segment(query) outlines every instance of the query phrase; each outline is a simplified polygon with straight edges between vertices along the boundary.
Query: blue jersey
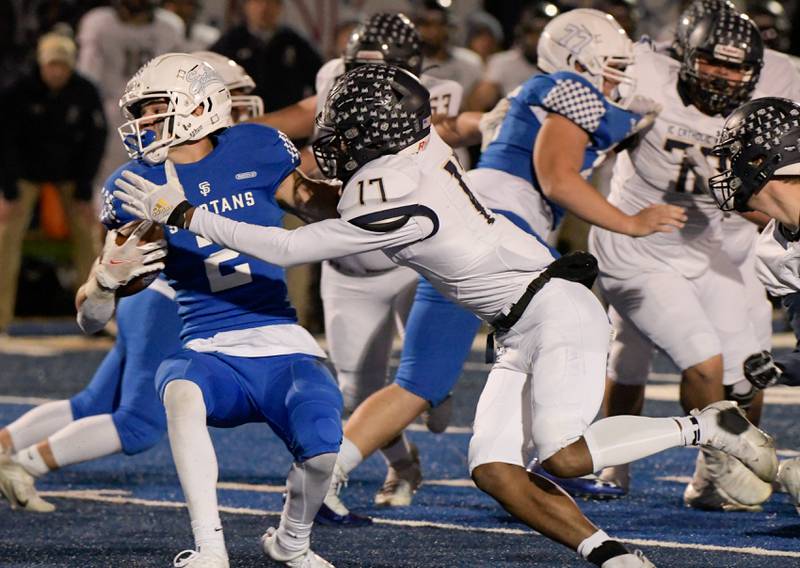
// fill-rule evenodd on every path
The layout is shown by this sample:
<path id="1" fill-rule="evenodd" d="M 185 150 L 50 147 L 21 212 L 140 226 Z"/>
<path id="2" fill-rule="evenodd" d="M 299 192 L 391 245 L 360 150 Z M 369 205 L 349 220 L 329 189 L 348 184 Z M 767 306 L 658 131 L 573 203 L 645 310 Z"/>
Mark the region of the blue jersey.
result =
<path id="1" fill-rule="evenodd" d="M 605 154 L 629 135 L 640 116 L 613 105 L 586 79 L 577 74 L 569 72 L 556 73 L 535 75 L 525 82 L 518 91 L 510 95 L 510 107 L 495 138 L 482 154 L 477 167 L 497 169 L 527 180 L 537 191 L 542 192 L 533 167 L 533 150 L 538 132 L 547 113 L 558 113 L 588 132 L 591 141 L 585 150 L 581 173 L 586 177 Z M 546 199 L 553 212 L 554 229 L 564 214 L 564 209 Z"/>
<path id="2" fill-rule="evenodd" d="M 169 244 L 165 273 L 175 292 L 183 325 L 180 337 L 184 342 L 200 338 L 208 338 L 219 332 L 279 324 L 296 323 L 296 314 L 288 299 L 284 272 L 282 268 L 221 247 L 187 230 L 169 227 L 165 234 Z M 228 128 L 216 136 L 216 146 L 210 154 L 197 163 L 175 165 L 188 202 L 231 219 L 266 226 L 282 226 L 283 212 L 274 198 L 277 188 L 299 163 L 299 154 L 291 142 L 277 130 L 260 125 L 244 124 Z M 115 180 L 126 168 L 158 184 L 165 184 L 166 178 L 163 164 L 153 166 L 140 161 L 131 161 L 117 170 L 104 185 L 104 204 L 101 219 L 107 228 L 115 228 L 135 219 L 122 209 L 120 201 L 111 196 Z"/>

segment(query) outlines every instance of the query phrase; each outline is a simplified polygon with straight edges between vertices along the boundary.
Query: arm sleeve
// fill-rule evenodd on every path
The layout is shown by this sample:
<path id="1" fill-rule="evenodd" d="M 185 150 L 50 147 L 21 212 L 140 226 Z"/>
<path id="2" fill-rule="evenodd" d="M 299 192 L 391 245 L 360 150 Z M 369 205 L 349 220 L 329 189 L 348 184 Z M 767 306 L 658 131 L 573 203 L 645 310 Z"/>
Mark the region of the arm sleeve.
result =
<path id="1" fill-rule="evenodd" d="M 93 334 L 103 329 L 113 316 L 115 309 L 115 293 L 104 291 L 99 288 L 93 274 L 83 289 L 87 297 L 78 310 L 77 317 L 77 322 L 80 328 L 87 334 Z"/>
<path id="2" fill-rule="evenodd" d="M 288 230 L 277 227 L 265 227 L 231 220 L 198 208 L 194 210 L 189 230 L 223 247 L 284 267 L 313 262 L 374 250 L 405 245 L 422 240 L 430 234 L 412 217 L 404 225 L 390 232 L 375 232 L 360 228 L 342 219 L 330 219 Z"/>

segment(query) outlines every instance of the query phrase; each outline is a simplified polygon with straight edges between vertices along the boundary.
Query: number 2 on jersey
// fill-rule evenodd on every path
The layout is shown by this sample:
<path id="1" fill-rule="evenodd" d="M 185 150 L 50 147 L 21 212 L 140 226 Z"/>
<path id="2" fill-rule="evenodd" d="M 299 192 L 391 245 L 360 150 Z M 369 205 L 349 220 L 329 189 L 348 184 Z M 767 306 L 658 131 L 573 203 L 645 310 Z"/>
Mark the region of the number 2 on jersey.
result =
<path id="1" fill-rule="evenodd" d="M 236 258 L 240 256 L 240 253 L 227 249 L 223 249 L 213 253 L 204 259 L 206 275 L 208 279 L 211 292 L 219 292 L 233 288 L 252 282 L 251 269 L 249 263 L 242 263 L 232 266 L 233 271 L 223 275 L 220 265 Z M 203 237 L 196 236 L 197 244 L 200 249 L 214 244 Z"/>

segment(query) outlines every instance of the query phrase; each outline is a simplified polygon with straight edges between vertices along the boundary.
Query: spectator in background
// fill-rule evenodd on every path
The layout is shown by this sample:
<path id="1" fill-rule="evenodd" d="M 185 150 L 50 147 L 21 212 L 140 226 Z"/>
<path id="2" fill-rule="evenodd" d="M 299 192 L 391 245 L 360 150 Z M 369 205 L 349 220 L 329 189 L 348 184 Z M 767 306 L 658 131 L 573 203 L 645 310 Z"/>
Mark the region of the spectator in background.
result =
<path id="1" fill-rule="evenodd" d="M 245 22 L 227 31 L 210 49 L 240 63 L 256 83 L 255 95 L 261 96 L 268 112 L 287 106 L 313 94 L 316 74 L 322 63 L 319 55 L 311 45 L 293 30 L 279 23 L 283 7 L 283 0 L 243 0 L 242 8 Z"/>
<path id="2" fill-rule="evenodd" d="M 450 11 L 436 0 L 423 0 L 421 5 L 414 13 L 414 22 L 422 40 L 423 64 L 422 69 L 428 74 L 434 77 L 453 80 L 461 85 L 466 99 L 482 76 L 483 66 L 480 57 L 468 49 L 450 45 L 450 33 L 453 26 Z"/>
<path id="3" fill-rule="evenodd" d="M 144 63 L 156 56 L 164 53 L 183 50 L 184 26 L 182 20 L 173 13 L 154 7 L 152 0 L 114 0 L 113 6 L 99 7 L 89 11 L 80 19 L 77 38 L 80 47 L 77 70 L 93 81 L 99 90 L 109 128 L 106 142 L 105 155 L 96 179 L 98 188 L 117 168 L 129 160 L 116 129 L 123 122 L 119 102 L 129 79 Z"/>
<path id="4" fill-rule="evenodd" d="M 466 21 L 466 47 L 480 56 L 483 63 L 486 64 L 489 57 L 499 51 L 504 41 L 504 37 L 501 25 L 493 15 L 483 11 L 477 11 L 469 16 Z"/>
<path id="5" fill-rule="evenodd" d="M 183 39 L 183 51 L 188 52 L 202 51 L 206 50 L 220 38 L 220 31 L 215 27 L 196 21 L 202 9 L 202 4 L 201 0 L 165 0 L 162 5 L 163 9 L 173 13 L 180 17 L 184 25 L 185 31 L 185 35 Z"/>
<path id="6" fill-rule="evenodd" d="M 96 217 L 91 202 L 91 183 L 102 157 L 106 132 L 106 125 L 99 95 L 93 84 L 74 70 L 76 62 L 76 45 L 69 37 L 52 33 L 40 37 L 37 50 L 37 67 L 32 74 L 17 81 L 2 94 L 3 126 L 0 142 L 0 165 L 2 192 L 0 199 L 0 256 L 2 263 L 0 274 L 0 333 L 5 330 L 13 317 L 21 255 L 22 240 L 30 223 L 43 183 L 52 182 L 58 190 L 67 216 L 72 243 L 73 261 L 78 273 L 77 280 L 84 281 L 98 250 Z"/>
<path id="7" fill-rule="evenodd" d="M 539 71 L 537 65 L 537 49 L 539 38 L 546 24 L 559 13 L 559 8 L 551 2 L 538 2 L 523 9 L 515 32 L 514 46 L 509 50 L 498 53 L 489 59 L 484 76 L 473 92 L 467 104 L 470 110 L 486 111 L 492 108 L 498 101 Z"/>

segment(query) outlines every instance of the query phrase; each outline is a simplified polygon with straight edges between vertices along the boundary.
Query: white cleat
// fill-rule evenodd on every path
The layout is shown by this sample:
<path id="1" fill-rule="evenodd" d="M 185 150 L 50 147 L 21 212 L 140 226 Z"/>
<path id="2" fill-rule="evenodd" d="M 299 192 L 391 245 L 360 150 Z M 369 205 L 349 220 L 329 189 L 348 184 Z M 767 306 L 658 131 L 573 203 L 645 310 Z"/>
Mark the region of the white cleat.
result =
<path id="1" fill-rule="evenodd" d="M 785 490 L 791 497 L 799 515 L 800 513 L 800 458 L 794 458 L 781 462 L 778 472 L 778 479 Z"/>
<path id="2" fill-rule="evenodd" d="M 693 478 L 684 491 L 684 502 L 688 507 L 704 510 L 757 512 L 762 510 L 760 505 L 768 499 L 772 492 L 772 485 L 761 480 L 738 460 L 720 451 L 709 448 L 700 448 Z"/>
<path id="3" fill-rule="evenodd" d="M 654 564 L 646 558 L 642 552 L 637 549 L 632 553 L 619 556 L 610 559 L 604 562 L 601 566 L 601 568 L 656 568 Z"/>
<path id="4" fill-rule="evenodd" d="M 734 401 L 720 401 L 709 405 L 700 411 L 695 409 L 690 414 L 700 422 L 703 437 L 699 444 L 720 450 L 738 459 L 762 480 L 769 483 L 776 477 L 778 462 L 773 438 L 749 422 L 744 413 Z"/>
<path id="5" fill-rule="evenodd" d="M 174 568 L 229 568 L 229 560 L 227 554 L 221 554 L 211 550 L 185 550 L 176 555 L 173 561 Z"/>
<path id="6" fill-rule="evenodd" d="M 422 483 L 423 478 L 417 445 L 411 444 L 411 458 L 408 462 L 389 467 L 385 482 L 374 498 L 375 505 L 379 506 L 396 507 L 409 506 L 415 493 Z"/>
<path id="7" fill-rule="evenodd" d="M 335 568 L 334 565 L 315 553 L 309 547 L 299 553 L 288 554 L 281 549 L 277 540 L 277 530 L 271 526 L 261 538 L 261 542 L 262 548 L 267 555 L 274 560 L 292 568 Z"/>
<path id="8" fill-rule="evenodd" d="M 9 455 L 0 455 L 0 492 L 9 502 L 13 510 L 19 507 L 27 511 L 47 513 L 54 511 L 56 506 L 45 501 L 38 495 L 34 483 L 36 479 L 20 465 L 13 461 Z"/>

